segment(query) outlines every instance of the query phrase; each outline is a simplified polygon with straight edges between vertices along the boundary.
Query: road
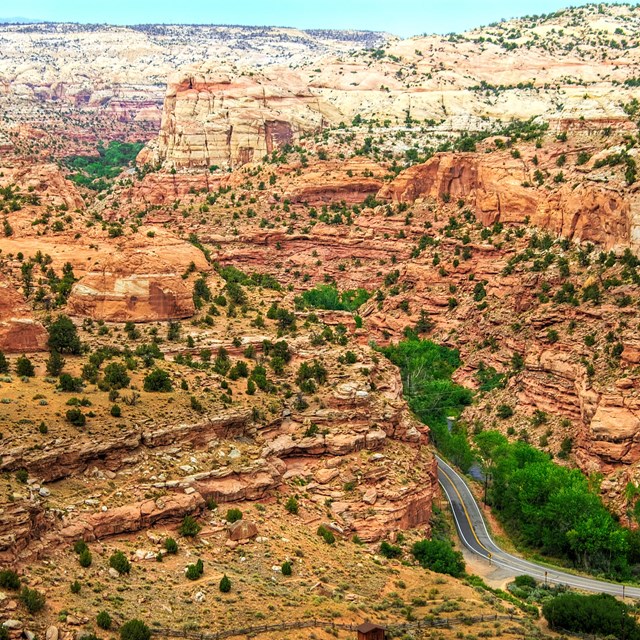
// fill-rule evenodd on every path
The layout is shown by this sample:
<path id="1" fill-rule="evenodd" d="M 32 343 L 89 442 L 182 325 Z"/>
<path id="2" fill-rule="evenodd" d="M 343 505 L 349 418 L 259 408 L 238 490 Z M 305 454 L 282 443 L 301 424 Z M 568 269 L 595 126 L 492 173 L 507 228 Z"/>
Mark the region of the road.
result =
<path id="1" fill-rule="evenodd" d="M 579 576 L 525 560 L 506 552 L 496 545 L 489 534 L 486 524 L 476 500 L 463 477 L 437 455 L 438 476 L 441 487 L 450 504 L 461 542 L 468 550 L 484 559 L 491 564 L 501 568 L 515 576 L 525 574 L 532 576 L 541 582 L 566 585 L 576 589 L 587 591 L 640 599 L 640 588 Z"/>

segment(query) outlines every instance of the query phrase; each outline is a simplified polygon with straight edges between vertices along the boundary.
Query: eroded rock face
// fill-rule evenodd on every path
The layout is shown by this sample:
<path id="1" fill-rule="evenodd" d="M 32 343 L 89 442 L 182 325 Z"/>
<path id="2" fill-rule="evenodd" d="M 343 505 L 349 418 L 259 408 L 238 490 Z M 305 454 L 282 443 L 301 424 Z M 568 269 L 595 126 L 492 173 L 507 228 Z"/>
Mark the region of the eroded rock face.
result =
<path id="1" fill-rule="evenodd" d="M 47 349 L 48 333 L 42 324 L 35 319 L 22 294 L 7 282 L 0 282 L 0 351 L 8 353 L 18 353 L 42 351 Z"/>
<path id="2" fill-rule="evenodd" d="M 194 312 L 192 292 L 176 269 L 176 265 L 170 263 L 158 255 L 142 254 L 128 255 L 124 254 L 104 263 L 100 271 L 90 271 L 73 288 L 69 301 L 69 310 L 71 314 L 110 321 L 130 321 L 143 322 L 191 317 Z"/>
<path id="3" fill-rule="evenodd" d="M 277 78 L 257 73 L 249 75 L 228 75 L 215 70 L 179 75 L 170 82 L 165 101 L 160 135 L 155 148 L 143 150 L 138 163 L 165 161 L 176 167 L 207 167 L 215 165 L 235 167 L 254 161 L 259 161 L 263 156 L 294 142 L 301 132 L 322 130 L 325 117 L 320 102 L 297 77 L 282 70 Z"/>
<path id="4" fill-rule="evenodd" d="M 637 245 L 631 234 L 632 220 L 630 203 L 617 190 L 600 185 L 582 184 L 575 188 L 565 186 L 551 194 L 525 186 L 533 183 L 534 178 L 523 162 L 506 154 L 464 154 L 438 154 L 424 164 L 416 165 L 403 172 L 393 181 L 380 190 L 378 198 L 398 202 L 412 203 L 422 198 L 449 199 L 468 199 L 475 207 L 475 215 L 485 226 L 498 222 L 523 224 L 527 222 L 575 240 L 596 242 L 609 249 L 620 249 L 630 244 Z"/>

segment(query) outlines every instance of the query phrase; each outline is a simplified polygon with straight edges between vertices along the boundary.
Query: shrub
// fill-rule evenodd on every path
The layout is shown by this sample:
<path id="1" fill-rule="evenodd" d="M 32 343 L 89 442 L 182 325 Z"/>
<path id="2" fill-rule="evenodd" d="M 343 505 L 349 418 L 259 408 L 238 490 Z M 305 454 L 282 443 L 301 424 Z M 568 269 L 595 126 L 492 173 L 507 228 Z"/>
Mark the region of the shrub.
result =
<path id="1" fill-rule="evenodd" d="M 520 575 L 516 576 L 514 582 L 516 587 L 521 588 L 535 588 L 537 585 L 536 579 L 531 576 L 527 575 Z"/>
<path id="2" fill-rule="evenodd" d="M 86 568 L 92 565 L 92 555 L 89 549 L 85 548 L 79 555 L 79 562 L 80 566 Z"/>
<path id="3" fill-rule="evenodd" d="M 327 544 L 335 544 L 335 537 L 332 531 L 323 525 L 320 525 L 317 531 L 317 534 L 324 539 Z"/>
<path id="4" fill-rule="evenodd" d="M 450 575 L 457 578 L 461 576 L 465 569 L 465 565 L 462 554 L 454 549 L 448 541 L 442 540 L 424 540 L 416 542 L 413 546 L 412 551 L 414 556 L 420 563 L 424 567 L 436 572 Z"/>
<path id="5" fill-rule="evenodd" d="M 73 549 L 75 553 L 80 554 L 84 551 L 88 549 L 88 547 L 85 541 L 81 539 L 77 541 L 73 544 Z"/>
<path id="6" fill-rule="evenodd" d="M 299 502 L 295 496 L 290 496 L 287 500 L 285 504 L 285 508 L 290 514 L 297 515 L 299 512 Z"/>
<path id="7" fill-rule="evenodd" d="M 62 373 L 59 378 L 59 389 L 64 392 L 74 393 L 82 391 L 83 385 L 83 380 L 80 378 L 76 378 L 67 373 Z"/>
<path id="8" fill-rule="evenodd" d="M 231 582 L 225 573 L 220 581 L 219 585 L 219 589 L 222 593 L 226 593 L 230 592 L 231 588 Z"/>
<path id="9" fill-rule="evenodd" d="M 75 325 L 67 315 L 60 315 L 48 328 L 49 334 L 48 345 L 51 350 L 60 353 L 65 353 L 77 355 L 81 353 L 82 347 Z"/>
<path id="10" fill-rule="evenodd" d="M 70 589 L 73 594 L 77 594 L 80 593 L 81 589 L 81 584 L 76 580 L 70 584 Z"/>
<path id="11" fill-rule="evenodd" d="M 102 611 L 97 614 L 96 620 L 98 627 L 105 630 L 109 630 L 112 625 L 112 619 L 108 612 Z"/>
<path id="12" fill-rule="evenodd" d="M 66 418 L 68 422 L 75 426 L 80 427 L 84 426 L 86 423 L 86 418 L 80 409 L 76 408 L 72 408 L 66 412 Z"/>
<path id="13" fill-rule="evenodd" d="M 186 577 L 191 580 L 196 580 L 200 578 L 203 572 L 203 564 L 201 560 L 198 560 L 198 563 L 194 564 L 189 564 L 186 569 Z"/>
<path id="14" fill-rule="evenodd" d="M 45 604 L 45 595 L 35 589 L 31 589 L 25 586 L 22 589 L 20 593 L 20 599 L 23 604 L 29 613 L 33 614 L 38 612 L 44 608 Z"/>
<path id="15" fill-rule="evenodd" d="M 120 574 L 128 574 L 131 569 L 131 565 L 124 553 L 120 551 L 116 551 L 109 559 L 109 565 L 114 569 Z"/>
<path id="16" fill-rule="evenodd" d="M 193 516 L 188 515 L 184 517 L 183 521 L 178 530 L 180 534 L 185 537 L 194 537 L 201 531 L 201 527 Z"/>
<path id="17" fill-rule="evenodd" d="M 0 571 L 0 588 L 15 590 L 19 589 L 20 585 L 20 580 L 18 574 L 15 572 L 9 569 Z"/>
<path id="18" fill-rule="evenodd" d="M 176 541 L 176 540 L 171 537 L 169 537 L 165 539 L 164 546 L 168 554 L 176 554 L 178 551 L 178 545 Z"/>
<path id="19" fill-rule="evenodd" d="M 119 405 L 115 404 L 111 407 L 110 413 L 112 417 L 120 417 L 121 415 L 121 409 Z"/>
<path id="20" fill-rule="evenodd" d="M 383 541 L 380 546 L 380 553 L 383 557 L 391 559 L 400 557 L 402 554 L 402 549 L 398 546 L 392 545 L 386 541 Z"/>
<path id="21" fill-rule="evenodd" d="M 502 419 L 507 419 L 513 416 L 514 412 L 513 408 L 510 405 L 502 404 L 497 407 L 497 415 Z"/>
<path id="22" fill-rule="evenodd" d="M 30 359 L 23 355 L 17 359 L 16 364 L 16 371 L 19 376 L 24 377 L 35 377 L 35 370 L 33 364 Z"/>
<path id="23" fill-rule="evenodd" d="M 291 576 L 292 574 L 292 566 L 291 562 L 287 561 L 286 561 L 282 564 L 281 569 L 282 575 L 287 576 Z"/>
<path id="24" fill-rule="evenodd" d="M 124 365 L 120 363 L 112 362 L 105 367 L 104 376 L 104 383 L 111 389 L 116 389 L 114 390 L 125 388 L 130 384 L 130 378 Z"/>
<path id="25" fill-rule="evenodd" d="M 170 392 L 172 389 L 171 381 L 168 373 L 161 369 L 157 368 L 145 377 L 143 386 L 145 391 L 150 392 Z"/>
<path id="26" fill-rule="evenodd" d="M 242 519 L 243 515 L 242 511 L 237 508 L 232 508 L 227 511 L 225 519 L 230 523 L 233 523 Z"/>
<path id="27" fill-rule="evenodd" d="M 121 640 L 150 640 L 151 632 L 148 626 L 138 619 L 132 619 L 124 624 L 120 629 L 120 636 Z"/>

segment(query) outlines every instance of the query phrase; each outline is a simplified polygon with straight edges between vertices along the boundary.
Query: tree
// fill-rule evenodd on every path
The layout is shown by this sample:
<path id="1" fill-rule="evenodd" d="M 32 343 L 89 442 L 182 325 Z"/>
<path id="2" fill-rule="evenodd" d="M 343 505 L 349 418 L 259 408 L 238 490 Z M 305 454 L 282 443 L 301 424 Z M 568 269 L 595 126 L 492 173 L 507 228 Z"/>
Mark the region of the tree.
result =
<path id="1" fill-rule="evenodd" d="M 78 336 L 76 327 L 70 318 L 65 315 L 60 315 L 48 328 L 49 333 L 48 346 L 53 351 L 75 355 L 81 354 L 82 349 L 82 345 Z"/>
<path id="2" fill-rule="evenodd" d="M 126 367 L 120 363 L 114 362 L 109 364 L 105 367 L 104 376 L 104 383 L 111 389 L 117 390 L 128 387 L 130 380 Z"/>
<path id="3" fill-rule="evenodd" d="M 145 377 L 143 387 L 146 392 L 170 392 L 172 389 L 172 385 L 170 377 L 166 371 L 159 368 L 157 368 Z"/>
<path id="4" fill-rule="evenodd" d="M 415 543 L 412 548 L 412 553 L 422 566 L 436 572 L 450 575 L 454 577 L 458 578 L 464 573 L 465 565 L 461 552 L 455 551 L 449 542 L 444 540 L 423 540 Z"/>
<path id="5" fill-rule="evenodd" d="M 9 368 L 9 363 L 5 355 L 1 350 L 0 352 L 0 374 L 8 374 L 10 369 Z"/>
<path id="6" fill-rule="evenodd" d="M 222 593 L 226 593 L 230 592 L 231 588 L 231 582 L 225 573 L 222 578 L 219 584 L 219 588 Z"/>
<path id="7" fill-rule="evenodd" d="M 59 378 L 59 389 L 64 392 L 69 392 L 73 393 L 82 391 L 83 386 L 83 382 L 81 378 L 76 378 L 67 373 L 62 373 Z"/>
<path id="8" fill-rule="evenodd" d="M 185 537 L 194 537 L 201 531 L 201 527 L 198 523 L 193 516 L 187 515 L 184 519 L 178 530 L 180 534 Z"/>
<path id="9" fill-rule="evenodd" d="M 132 619 L 124 624 L 120 629 L 120 636 L 121 640 L 150 640 L 151 636 L 151 632 L 148 626 L 143 622 L 137 619 Z"/>
<path id="10" fill-rule="evenodd" d="M 35 370 L 33 364 L 30 359 L 23 355 L 17 359 L 16 364 L 16 371 L 19 376 L 24 377 L 35 377 Z"/>
<path id="11" fill-rule="evenodd" d="M 65 363 L 65 359 L 56 351 L 52 351 L 47 361 L 46 366 L 46 370 L 49 375 L 55 377 L 59 375 L 64 367 Z"/>
<path id="12" fill-rule="evenodd" d="M 292 574 L 292 565 L 290 561 L 286 561 L 282 564 L 281 568 L 281 571 L 283 576 L 291 576 Z"/>
<path id="13" fill-rule="evenodd" d="M 124 553 L 120 551 L 116 551 L 109 559 L 109 565 L 114 569 L 120 574 L 128 574 L 131 569 L 131 565 Z"/>

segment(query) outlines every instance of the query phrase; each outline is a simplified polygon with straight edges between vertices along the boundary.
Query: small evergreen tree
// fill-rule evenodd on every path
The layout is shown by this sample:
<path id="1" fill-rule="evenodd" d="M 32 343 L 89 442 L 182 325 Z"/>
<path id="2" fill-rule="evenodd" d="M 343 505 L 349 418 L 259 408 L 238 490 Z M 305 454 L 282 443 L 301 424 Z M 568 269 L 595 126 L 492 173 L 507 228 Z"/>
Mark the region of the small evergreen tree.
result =
<path id="1" fill-rule="evenodd" d="M 138 619 L 133 619 L 123 624 L 120 630 L 120 636 L 121 640 L 150 640 L 151 636 L 151 632 L 148 626 Z"/>
<path id="2" fill-rule="evenodd" d="M 59 375 L 64 367 L 65 363 L 65 359 L 56 351 L 52 351 L 47 361 L 46 366 L 46 370 L 49 375 L 55 377 Z"/>
<path id="3" fill-rule="evenodd" d="M 102 611 L 97 614 L 96 620 L 98 627 L 105 630 L 109 630 L 112 625 L 112 619 L 108 612 Z"/>
<path id="4" fill-rule="evenodd" d="M 16 364 L 16 371 L 19 376 L 24 377 L 35 377 L 35 370 L 33 364 L 30 359 L 23 355 L 17 359 Z"/>
<path id="5" fill-rule="evenodd" d="M 230 592 L 231 588 L 231 582 L 225 573 L 222 578 L 219 584 L 219 588 L 222 593 L 226 593 Z"/>
<path id="6" fill-rule="evenodd" d="M 282 564 L 281 569 L 282 575 L 287 576 L 291 576 L 292 574 L 292 566 L 291 562 L 287 561 L 286 561 Z"/>
<path id="7" fill-rule="evenodd" d="M 82 350 L 82 346 L 75 325 L 69 317 L 65 315 L 60 315 L 48 328 L 49 334 L 48 345 L 51 350 L 60 353 L 64 353 L 76 355 L 80 354 Z"/>
<path id="8" fill-rule="evenodd" d="M 201 527 L 198 523 L 193 516 L 187 515 L 184 519 L 178 530 L 180 534 L 185 537 L 194 537 L 201 531 Z"/>

